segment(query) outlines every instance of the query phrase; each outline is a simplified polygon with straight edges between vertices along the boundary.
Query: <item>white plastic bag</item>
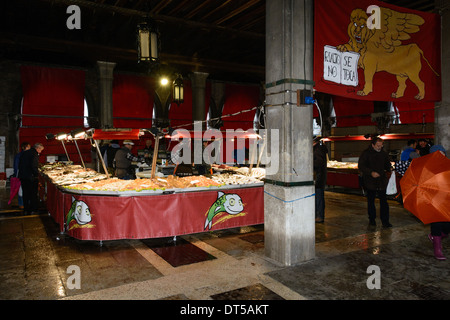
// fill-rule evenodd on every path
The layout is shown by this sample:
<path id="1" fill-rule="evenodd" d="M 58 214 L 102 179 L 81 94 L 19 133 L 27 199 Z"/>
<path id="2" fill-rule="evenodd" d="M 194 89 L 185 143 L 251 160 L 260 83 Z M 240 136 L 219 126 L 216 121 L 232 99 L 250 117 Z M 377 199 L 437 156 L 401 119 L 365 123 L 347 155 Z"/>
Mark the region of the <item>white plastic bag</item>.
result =
<path id="1" fill-rule="evenodd" d="M 396 175 L 395 171 L 392 171 L 391 176 L 388 183 L 386 191 L 387 196 L 388 195 L 393 195 L 397 193 L 396 180 Z"/>

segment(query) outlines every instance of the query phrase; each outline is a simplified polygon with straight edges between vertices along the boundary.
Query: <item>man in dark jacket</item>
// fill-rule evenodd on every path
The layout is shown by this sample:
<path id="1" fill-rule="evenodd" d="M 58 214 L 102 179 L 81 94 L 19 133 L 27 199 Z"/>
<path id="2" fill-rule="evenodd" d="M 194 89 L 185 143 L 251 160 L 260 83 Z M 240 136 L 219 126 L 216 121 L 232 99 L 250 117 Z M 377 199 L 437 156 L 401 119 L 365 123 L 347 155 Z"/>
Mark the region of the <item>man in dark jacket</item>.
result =
<path id="1" fill-rule="evenodd" d="M 28 150 L 24 151 L 21 156 L 19 162 L 19 178 L 21 182 L 22 189 L 23 195 L 23 200 L 24 210 L 25 214 L 33 214 L 37 213 L 38 207 L 38 175 L 39 155 L 45 147 L 40 143 L 36 143 L 33 147 Z"/>
<path id="2" fill-rule="evenodd" d="M 321 144 L 320 138 L 316 137 L 313 140 L 313 165 L 315 181 L 315 205 L 316 223 L 324 223 L 325 205 L 324 192 L 326 183 L 327 173 L 327 156 L 328 150 L 326 146 Z"/>
<path id="3" fill-rule="evenodd" d="M 363 184 L 367 194 L 368 207 L 369 225 L 376 225 L 375 219 L 376 215 L 375 200 L 377 193 L 380 200 L 380 218 L 384 227 L 392 227 L 389 221 L 389 206 L 387 202 L 386 191 L 388 180 L 386 175 L 386 171 L 391 171 L 391 164 L 387 152 L 383 151 L 383 140 L 380 138 L 373 138 L 370 145 L 361 155 L 359 159 L 358 166 L 359 171 L 362 173 Z"/>
<path id="4" fill-rule="evenodd" d="M 124 140 L 123 147 L 116 152 L 114 160 L 115 162 L 115 176 L 120 179 L 127 180 L 134 179 L 135 177 L 134 173 L 132 169 L 132 162 L 140 162 L 144 163 L 145 161 L 143 157 L 138 157 L 134 156 L 131 152 L 132 146 L 135 144 L 130 140 Z"/>

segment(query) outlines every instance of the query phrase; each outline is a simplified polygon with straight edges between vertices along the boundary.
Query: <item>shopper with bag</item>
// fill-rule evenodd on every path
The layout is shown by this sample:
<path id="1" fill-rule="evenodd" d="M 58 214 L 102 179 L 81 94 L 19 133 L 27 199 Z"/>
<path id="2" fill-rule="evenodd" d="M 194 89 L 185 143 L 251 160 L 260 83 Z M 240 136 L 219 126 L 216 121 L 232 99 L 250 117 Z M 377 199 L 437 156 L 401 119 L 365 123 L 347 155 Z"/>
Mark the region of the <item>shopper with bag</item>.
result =
<path id="1" fill-rule="evenodd" d="M 363 185 L 367 193 L 368 212 L 369 220 L 369 225 L 375 226 L 376 212 L 375 199 L 378 194 L 380 201 L 380 217 L 383 227 L 392 227 L 389 221 L 389 206 L 387 202 L 386 190 L 388 182 L 386 172 L 391 172 L 391 165 L 388 154 L 383 149 L 383 140 L 378 137 L 372 138 L 372 141 L 368 148 L 364 150 L 359 159 L 358 168 L 362 174 Z"/>
<path id="2" fill-rule="evenodd" d="M 14 158 L 14 172 L 13 177 L 10 178 L 11 190 L 11 197 L 8 203 L 8 205 L 12 203 L 11 202 L 16 193 L 17 195 L 18 193 L 18 204 L 20 209 L 24 209 L 23 202 L 23 194 L 18 173 L 19 171 L 19 164 L 20 158 L 24 151 L 29 150 L 31 147 L 29 142 L 23 142 L 21 145 L 21 150 Z M 12 187 L 15 186 L 14 188 Z"/>
<path id="3" fill-rule="evenodd" d="M 389 195 L 393 195 L 397 194 L 396 176 L 396 172 L 394 171 L 392 171 L 391 176 L 390 176 L 386 190 L 386 194 Z"/>

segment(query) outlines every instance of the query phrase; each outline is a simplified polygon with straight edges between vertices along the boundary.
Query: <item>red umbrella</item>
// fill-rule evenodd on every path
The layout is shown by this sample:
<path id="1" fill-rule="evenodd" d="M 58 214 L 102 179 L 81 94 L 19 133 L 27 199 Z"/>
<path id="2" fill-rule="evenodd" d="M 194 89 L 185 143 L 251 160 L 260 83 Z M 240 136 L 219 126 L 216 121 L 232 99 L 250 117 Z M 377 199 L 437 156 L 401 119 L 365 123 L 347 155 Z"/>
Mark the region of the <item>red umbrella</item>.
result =
<path id="1" fill-rule="evenodd" d="M 436 222 L 450 221 L 450 159 L 446 158 L 441 152 L 433 152 L 431 154 L 414 159 L 400 181 L 404 207 L 418 218 L 425 224 Z"/>
<path id="2" fill-rule="evenodd" d="M 20 188 L 21 184 L 20 179 L 15 177 L 11 177 L 10 180 L 10 198 L 8 202 L 8 205 L 12 204 L 11 203 L 11 202 L 18 192 Z"/>

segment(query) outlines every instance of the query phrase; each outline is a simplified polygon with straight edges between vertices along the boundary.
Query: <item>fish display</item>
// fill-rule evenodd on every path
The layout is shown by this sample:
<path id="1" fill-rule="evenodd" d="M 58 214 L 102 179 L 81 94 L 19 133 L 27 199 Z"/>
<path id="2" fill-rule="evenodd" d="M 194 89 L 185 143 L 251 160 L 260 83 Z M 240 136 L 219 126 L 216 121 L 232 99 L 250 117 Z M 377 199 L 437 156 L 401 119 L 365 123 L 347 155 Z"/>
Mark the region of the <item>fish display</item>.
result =
<path id="1" fill-rule="evenodd" d="M 164 177 L 133 179 L 135 180 L 123 180 L 116 178 L 108 178 L 105 174 L 101 174 L 91 169 L 85 169 L 78 165 L 51 164 L 53 165 L 45 165 L 40 168 L 42 174 L 50 179 L 56 185 L 62 188 L 70 190 L 109 191 L 132 191 L 155 190 L 180 189 L 202 187 L 218 187 L 226 185 L 238 185 L 260 183 L 265 176 L 265 169 L 261 168 L 255 168 L 250 171 L 245 167 L 239 168 L 226 166 L 227 173 L 217 173 L 207 177 L 202 175 L 198 175 L 181 177 L 171 175 Z"/>

